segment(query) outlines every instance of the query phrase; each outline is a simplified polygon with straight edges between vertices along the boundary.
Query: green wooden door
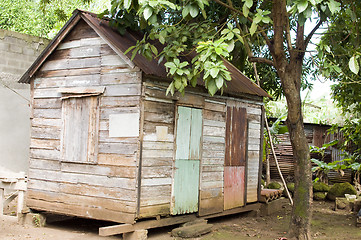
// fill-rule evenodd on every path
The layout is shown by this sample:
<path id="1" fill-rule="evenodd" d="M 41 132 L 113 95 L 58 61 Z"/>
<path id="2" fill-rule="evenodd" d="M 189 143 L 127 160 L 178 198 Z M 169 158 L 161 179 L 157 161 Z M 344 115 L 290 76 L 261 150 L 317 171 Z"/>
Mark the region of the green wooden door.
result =
<path id="1" fill-rule="evenodd" d="M 172 199 L 172 215 L 196 212 L 198 211 L 199 178 L 200 174 L 199 168 L 200 164 L 202 128 L 202 110 L 186 107 L 178 107 L 177 117 L 176 148 L 175 168 L 173 188 Z"/>

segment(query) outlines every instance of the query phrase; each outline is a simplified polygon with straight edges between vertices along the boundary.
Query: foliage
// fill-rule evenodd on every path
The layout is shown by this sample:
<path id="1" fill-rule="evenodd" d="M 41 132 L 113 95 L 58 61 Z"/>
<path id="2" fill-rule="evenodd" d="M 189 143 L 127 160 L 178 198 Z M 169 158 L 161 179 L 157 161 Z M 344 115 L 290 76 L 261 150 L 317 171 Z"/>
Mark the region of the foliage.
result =
<path id="1" fill-rule="evenodd" d="M 55 36 L 60 29 L 70 17 L 73 11 L 77 8 L 98 12 L 101 11 L 109 5 L 110 0 L 102 0 L 91 2 L 88 0 L 42 0 L 2 0 L 0 7 L 0 28 L 27 34 L 42 37 L 46 37 L 50 38 Z"/>
<path id="2" fill-rule="evenodd" d="M 326 194 L 328 193 L 324 192 L 314 192 L 313 197 L 314 200 L 318 201 L 322 201 L 326 199 Z"/>

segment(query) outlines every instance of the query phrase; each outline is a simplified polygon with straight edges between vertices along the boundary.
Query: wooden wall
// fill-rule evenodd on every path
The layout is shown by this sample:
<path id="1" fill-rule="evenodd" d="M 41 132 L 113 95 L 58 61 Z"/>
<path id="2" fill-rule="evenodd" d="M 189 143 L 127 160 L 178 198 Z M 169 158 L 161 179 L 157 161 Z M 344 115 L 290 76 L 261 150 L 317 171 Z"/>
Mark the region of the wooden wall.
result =
<path id="1" fill-rule="evenodd" d="M 30 162 L 27 204 L 30 208 L 41 209 L 66 214 L 105 220 L 130 223 L 134 221 L 137 203 L 137 177 L 136 170 L 138 166 L 139 150 L 139 138 L 109 138 L 109 115 L 120 113 L 140 113 L 141 73 L 136 69 L 131 69 L 86 23 L 81 20 L 57 49 L 43 65 L 35 78 L 31 81 L 32 95 L 32 105 Z M 105 92 L 99 96 L 99 119 L 98 146 L 98 155 L 95 164 L 67 162 L 61 160 L 62 110 L 62 100 L 57 88 L 72 87 L 91 87 L 94 86 L 105 86 Z"/>
<path id="2" fill-rule="evenodd" d="M 248 180 L 246 184 L 248 203 L 256 202 L 258 198 L 259 164 L 261 135 L 261 105 L 239 100 L 228 100 L 224 98 L 212 98 L 198 93 L 193 94 L 189 91 L 183 96 L 178 95 L 170 96 L 165 96 L 166 84 L 159 83 L 149 80 L 144 83 L 144 132 L 142 158 L 142 172 L 140 202 L 140 218 L 153 217 L 157 215 L 170 215 L 173 166 L 175 139 L 174 133 L 176 105 L 202 108 L 203 116 L 202 157 L 200 167 L 200 178 L 199 215 L 203 216 L 224 211 L 223 199 L 225 151 L 226 119 L 226 106 L 234 106 L 246 108 L 248 125 L 248 148 L 247 152 L 248 166 L 247 172 Z M 167 127 L 167 133 L 161 137 L 156 126 Z"/>

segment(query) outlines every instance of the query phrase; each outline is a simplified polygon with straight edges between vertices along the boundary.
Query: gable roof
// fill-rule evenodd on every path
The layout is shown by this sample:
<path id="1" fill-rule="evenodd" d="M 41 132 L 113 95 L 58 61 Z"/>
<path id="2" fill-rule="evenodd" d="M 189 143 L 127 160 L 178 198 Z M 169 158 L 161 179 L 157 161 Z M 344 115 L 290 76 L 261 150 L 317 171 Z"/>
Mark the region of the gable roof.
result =
<path id="1" fill-rule="evenodd" d="M 143 56 L 138 53 L 132 61 L 130 59 L 131 52 L 126 55 L 123 53 L 130 47 L 135 45 L 138 39 L 139 41 L 143 37 L 140 33 L 133 31 L 128 31 L 123 35 L 121 35 L 115 30 L 109 26 L 109 21 L 105 19 L 99 19 L 96 14 L 80 10 L 75 10 L 72 16 L 55 37 L 24 74 L 19 81 L 21 83 L 29 83 L 31 78 L 32 78 L 51 54 L 55 51 L 57 47 L 62 41 L 81 19 L 85 21 L 124 61 L 132 68 L 136 66 L 140 68 L 146 75 L 168 79 L 166 69 L 163 63 L 158 64 L 157 59 L 148 60 Z M 265 97 L 271 97 L 269 94 L 259 87 L 228 61 L 225 61 L 225 65 L 231 73 L 232 81 L 228 82 L 225 92 L 230 93 L 243 93 Z M 204 86 L 203 80 L 199 79 L 197 84 Z M 157 47 L 161 48 L 160 42 Z"/>

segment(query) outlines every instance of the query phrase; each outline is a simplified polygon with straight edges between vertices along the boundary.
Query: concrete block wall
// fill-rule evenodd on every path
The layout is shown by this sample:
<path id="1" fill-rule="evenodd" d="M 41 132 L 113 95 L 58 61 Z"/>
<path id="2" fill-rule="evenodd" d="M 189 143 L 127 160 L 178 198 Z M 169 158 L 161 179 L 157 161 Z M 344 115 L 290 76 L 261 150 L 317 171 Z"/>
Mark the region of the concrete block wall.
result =
<path id="1" fill-rule="evenodd" d="M 29 84 L 20 84 L 18 81 L 22 75 L 30 66 L 50 41 L 46 39 L 1 29 L 0 30 L 0 170 L 7 169 L 16 172 L 22 171 L 26 172 L 28 167 L 29 148 L 30 140 L 30 108 L 28 100 L 30 96 Z"/>

